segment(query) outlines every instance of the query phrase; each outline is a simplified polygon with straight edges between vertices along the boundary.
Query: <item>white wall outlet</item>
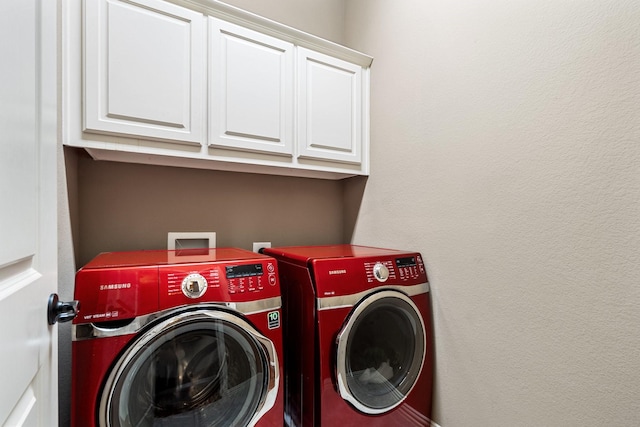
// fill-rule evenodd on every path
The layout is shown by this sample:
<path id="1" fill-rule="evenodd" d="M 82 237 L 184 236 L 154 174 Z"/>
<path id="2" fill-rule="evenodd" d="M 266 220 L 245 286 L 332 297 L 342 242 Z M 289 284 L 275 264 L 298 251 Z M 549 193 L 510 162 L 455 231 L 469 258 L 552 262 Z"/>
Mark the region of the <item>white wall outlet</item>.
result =
<path id="1" fill-rule="evenodd" d="M 265 248 L 270 248 L 271 246 L 271 242 L 253 242 L 253 252 L 259 252 L 260 249 Z"/>

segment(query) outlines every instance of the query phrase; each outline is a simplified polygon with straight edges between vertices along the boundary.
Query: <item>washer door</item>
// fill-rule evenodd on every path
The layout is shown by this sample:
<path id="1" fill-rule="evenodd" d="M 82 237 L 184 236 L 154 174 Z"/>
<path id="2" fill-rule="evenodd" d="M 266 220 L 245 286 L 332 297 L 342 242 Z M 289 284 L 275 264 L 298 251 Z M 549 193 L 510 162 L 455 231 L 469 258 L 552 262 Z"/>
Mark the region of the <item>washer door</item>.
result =
<path id="1" fill-rule="evenodd" d="M 425 325 L 416 305 L 403 293 L 395 291 L 382 291 L 370 295 L 355 307 L 337 337 L 337 351 L 336 364 L 338 388 L 341 396 L 361 412 L 368 414 L 380 414 L 395 408 L 406 398 L 418 379 L 425 359 L 426 345 Z"/>
<path id="2" fill-rule="evenodd" d="M 109 374 L 103 390 L 98 411 L 98 421 L 101 426 L 135 427 L 152 426 L 251 426 L 274 404 L 279 382 L 278 362 L 273 343 L 239 317 L 223 311 L 211 310 L 198 310 L 178 314 L 166 319 L 140 335 L 126 350 Z"/>

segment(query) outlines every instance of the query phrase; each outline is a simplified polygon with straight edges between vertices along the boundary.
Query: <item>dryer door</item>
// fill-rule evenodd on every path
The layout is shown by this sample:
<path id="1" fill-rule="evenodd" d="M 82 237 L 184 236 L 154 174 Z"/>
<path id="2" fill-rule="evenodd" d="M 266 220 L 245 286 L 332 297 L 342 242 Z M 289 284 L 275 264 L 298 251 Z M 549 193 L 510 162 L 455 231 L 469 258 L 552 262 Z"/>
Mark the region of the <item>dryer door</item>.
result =
<path id="1" fill-rule="evenodd" d="M 274 344 L 241 318 L 225 311 L 211 310 L 198 310 L 178 314 L 168 318 L 142 333 L 126 350 L 116 362 L 105 383 L 100 400 L 98 419 L 100 426 L 180 426 L 249 426 L 255 424 L 260 417 L 273 406 L 277 392 L 279 377 L 277 356 Z"/>
<path id="2" fill-rule="evenodd" d="M 342 398 L 349 402 L 357 409 L 366 414 L 380 414 L 395 408 L 406 398 L 418 379 L 425 359 L 426 345 L 426 336 L 424 323 L 416 305 L 403 293 L 395 291 L 382 291 L 370 295 L 357 305 L 351 313 L 337 338 L 337 354 L 336 361 L 338 388 Z"/>

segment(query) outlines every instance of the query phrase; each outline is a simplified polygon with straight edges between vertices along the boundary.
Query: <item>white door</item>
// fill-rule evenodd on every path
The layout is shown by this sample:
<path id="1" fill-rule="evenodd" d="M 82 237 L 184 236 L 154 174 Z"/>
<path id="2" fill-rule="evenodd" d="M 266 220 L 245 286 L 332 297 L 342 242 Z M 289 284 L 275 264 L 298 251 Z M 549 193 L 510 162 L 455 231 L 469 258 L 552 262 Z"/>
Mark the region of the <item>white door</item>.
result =
<path id="1" fill-rule="evenodd" d="M 57 289 L 56 186 L 57 125 L 56 68 L 56 16 L 57 2 L 50 0 L 1 0 L 0 5 L 0 371 L 0 426 L 56 426 L 58 422 L 57 407 L 57 328 L 47 325 L 47 297 Z"/>

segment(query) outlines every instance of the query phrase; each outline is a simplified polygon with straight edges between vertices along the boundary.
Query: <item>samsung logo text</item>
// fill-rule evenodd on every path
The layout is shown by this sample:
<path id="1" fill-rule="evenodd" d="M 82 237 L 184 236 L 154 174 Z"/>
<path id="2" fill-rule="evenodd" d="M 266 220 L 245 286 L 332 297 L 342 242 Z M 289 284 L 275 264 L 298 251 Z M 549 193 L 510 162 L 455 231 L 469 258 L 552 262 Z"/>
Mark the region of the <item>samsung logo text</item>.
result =
<path id="1" fill-rule="evenodd" d="M 346 269 L 342 269 L 338 270 L 331 270 L 329 271 L 329 275 L 336 275 L 347 274 L 347 273 Z"/>

